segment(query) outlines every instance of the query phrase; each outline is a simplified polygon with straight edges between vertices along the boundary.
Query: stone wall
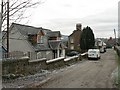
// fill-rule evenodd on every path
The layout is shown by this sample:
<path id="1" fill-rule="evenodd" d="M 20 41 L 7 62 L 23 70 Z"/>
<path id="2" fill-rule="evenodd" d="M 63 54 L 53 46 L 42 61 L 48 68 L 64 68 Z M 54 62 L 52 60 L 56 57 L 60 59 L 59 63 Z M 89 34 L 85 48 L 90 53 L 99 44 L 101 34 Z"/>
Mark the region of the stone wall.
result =
<path id="1" fill-rule="evenodd" d="M 2 73 L 3 75 L 10 74 L 25 74 L 27 72 L 27 68 L 29 64 L 28 63 L 29 59 L 21 59 L 17 60 L 16 59 L 12 60 L 3 60 L 2 63 Z"/>
<path id="2" fill-rule="evenodd" d="M 51 60 L 48 60 L 45 58 L 40 59 L 36 60 L 30 60 L 26 58 L 27 59 L 23 59 L 15 60 L 16 59 L 12 60 L 3 60 L 2 63 L 2 75 L 15 74 L 15 75 L 18 74 L 25 75 L 29 75 L 37 73 L 44 69 L 45 70 L 47 70 L 59 68 L 67 65 L 71 63 L 76 63 L 82 59 L 80 57 L 82 56 L 78 56 L 74 58 L 69 59 L 71 60 L 65 61 L 65 57 L 64 59 L 63 57 Z"/>
<path id="3" fill-rule="evenodd" d="M 114 48 L 116 51 L 119 57 L 120 57 L 120 46 L 115 46 L 115 48 Z"/>

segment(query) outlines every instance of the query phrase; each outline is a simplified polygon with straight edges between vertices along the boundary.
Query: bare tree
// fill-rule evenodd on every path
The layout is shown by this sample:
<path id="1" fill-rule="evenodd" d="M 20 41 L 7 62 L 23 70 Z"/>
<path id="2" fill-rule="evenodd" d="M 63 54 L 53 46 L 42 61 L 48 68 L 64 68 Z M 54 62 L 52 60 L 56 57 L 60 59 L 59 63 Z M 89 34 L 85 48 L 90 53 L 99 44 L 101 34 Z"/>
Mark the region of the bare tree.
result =
<path id="1" fill-rule="evenodd" d="M 9 28 L 11 24 L 11 23 L 15 22 L 19 22 L 23 19 L 28 17 L 31 15 L 27 16 L 24 15 L 27 10 L 31 8 L 35 8 L 36 7 L 42 3 L 43 3 L 42 0 L 1 0 L 1 12 L 0 16 L 1 14 L 0 18 L 1 16 L 0 20 L 1 18 L 0 31 L 4 31 L 8 32 L 6 33 L 7 37 L 6 35 L 7 39 L 7 53 L 9 53 Z M 9 58 L 9 55 L 8 56 Z"/>
<path id="2" fill-rule="evenodd" d="M 33 8 L 35 8 L 39 5 L 45 2 L 41 0 L 39 0 L 3 0 L 3 4 L 2 9 L 3 7 L 2 20 L 2 29 L 5 30 L 6 30 L 7 25 L 6 27 L 7 23 L 6 20 L 7 22 L 7 2 L 9 1 L 9 14 L 10 26 L 12 22 L 19 22 L 24 19 L 28 17 L 30 17 L 31 14 L 26 16 L 24 15 L 28 9 Z"/>

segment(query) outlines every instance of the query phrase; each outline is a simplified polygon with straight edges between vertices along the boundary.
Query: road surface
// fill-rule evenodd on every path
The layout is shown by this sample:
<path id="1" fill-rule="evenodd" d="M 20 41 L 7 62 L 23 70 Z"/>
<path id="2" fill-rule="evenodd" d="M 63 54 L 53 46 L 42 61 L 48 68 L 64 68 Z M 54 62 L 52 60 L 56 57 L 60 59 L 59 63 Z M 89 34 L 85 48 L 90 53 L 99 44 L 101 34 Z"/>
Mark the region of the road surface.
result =
<path id="1" fill-rule="evenodd" d="M 110 49 L 108 49 L 106 53 L 101 54 L 101 59 L 97 60 L 86 60 L 83 62 L 82 63 L 80 62 L 74 65 L 68 67 L 64 69 L 54 72 L 48 76 L 44 83 L 38 84 L 37 82 L 37 85 L 34 84 L 33 87 L 35 86 L 35 87 L 44 88 L 114 88 L 113 82 L 111 78 L 111 74 L 115 69 L 117 66 L 117 64 L 115 56 L 116 52 L 114 50 Z"/>

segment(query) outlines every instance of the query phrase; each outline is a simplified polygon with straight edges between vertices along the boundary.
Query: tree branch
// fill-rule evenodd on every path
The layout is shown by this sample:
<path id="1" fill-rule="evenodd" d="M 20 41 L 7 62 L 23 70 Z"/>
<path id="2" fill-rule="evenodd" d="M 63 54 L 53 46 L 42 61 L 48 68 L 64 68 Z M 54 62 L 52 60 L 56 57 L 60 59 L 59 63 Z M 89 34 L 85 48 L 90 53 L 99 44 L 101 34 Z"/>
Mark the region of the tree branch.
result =
<path id="1" fill-rule="evenodd" d="M 32 0 L 10 0 L 10 6 L 9 10 L 10 16 L 9 14 L 10 18 L 10 23 L 15 22 L 21 21 L 21 20 L 26 18 L 30 16 L 26 16 L 25 18 L 24 14 L 28 8 L 33 8 L 40 4 L 41 2 L 41 0 L 35 1 L 37 2 L 32 2 Z M 2 25 L 3 23 L 2 27 L 4 28 L 4 31 L 6 26 L 6 22 L 7 16 L 6 18 L 7 12 L 6 5 L 8 4 L 6 2 L 8 1 L 4 2 L 4 11 L 2 15 L 3 16 Z"/>

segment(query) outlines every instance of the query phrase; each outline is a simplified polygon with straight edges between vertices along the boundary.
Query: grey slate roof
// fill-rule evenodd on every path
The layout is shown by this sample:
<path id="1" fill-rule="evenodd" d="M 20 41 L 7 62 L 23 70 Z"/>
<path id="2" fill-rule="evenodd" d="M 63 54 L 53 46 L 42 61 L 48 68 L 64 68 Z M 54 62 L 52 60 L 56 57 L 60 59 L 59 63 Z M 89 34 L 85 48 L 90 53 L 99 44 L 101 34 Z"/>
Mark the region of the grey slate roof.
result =
<path id="1" fill-rule="evenodd" d="M 17 28 L 22 35 L 27 36 L 28 34 L 32 34 L 32 35 L 36 34 L 41 30 L 49 37 L 53 36 L 60 37 L 61 37 L 61 35 L 60 31 L 52 31 L 48 29 L 45 29 L 41 27 L 41 28 L 34 27 L 32 26 L 24 25 L 13 23 L 11 27 L 13 26 Z M 64 47 L 65 47 L 63 43 L 60 41 L 49 41 L 48 44 L 50 45 L 39 44 L 35 44 L 37 45 L 33 46 L 36 52 L 37 51 L 41 51 L 52 50 L 56 50 L 59 46 Z"/>
<path id="2" fill-rule="evenodd" d="M 48 29 L 33 27 L 33 26 L 24 25 L 13 23 L 11 27 L 16 27 L 17 29 L 22 35 L 27 36 L 29 35 L 27 34 L 31 34 L 34 35 L 38 33 L 38 32 L 42 30 L 46 35 L 49 31 L 50 32 L 52 31 Z M 37 51 L 49 50 L 51 49 L 47 46 L 49 45 L 45 45 L 39 44 L 33 45 L 31 44 L 34 50 Z M 29 41 L 28 40 L 28 42 L 29 42 Z"/>
<path id="3" fill-rule="evenodd" d="M 60 31 L 51 31 L 53 32 L 48 32 L 47 35 L 49 37 L 53 36 L 57 37 L 61 37 L 61 35 Z"/>
<path id="4" fill-rule="evenodd" d="M 14 23 L 12 25 L 16 27 L 20 32 L 23 36 L 24 35 L 33 34 L 33 35 L 38 33 L 38 32 L 42 30 L 43 31 L 46 33 L 46 32 L 50 32 L 52 30 L 45 29 L 41 27 L 39 28 L 31 26 L 18 24 Z"/>
<path id="5" fill-rule="evenodd" d="M 35 51 L 47 51 L 51 50 L 48 46 L 48 45 L 41 44 L 37 44 L 35 47 L 34 45 Z"/>
<path id="6" fill-rule="evenodd" d="M 57 41 L 51 40 L 53 41 L 49 41 L 49 45 L 52 50 L 57 50 L 60 45 L 62 48 L 66 48 L 62 41 Z"/>

